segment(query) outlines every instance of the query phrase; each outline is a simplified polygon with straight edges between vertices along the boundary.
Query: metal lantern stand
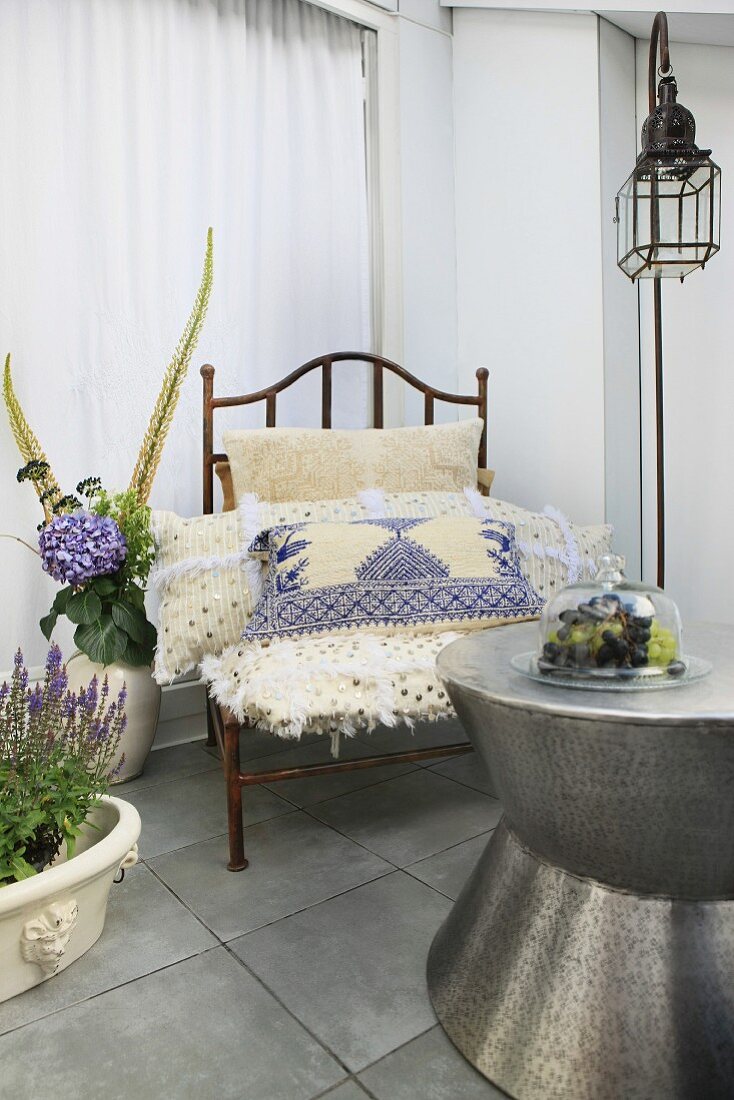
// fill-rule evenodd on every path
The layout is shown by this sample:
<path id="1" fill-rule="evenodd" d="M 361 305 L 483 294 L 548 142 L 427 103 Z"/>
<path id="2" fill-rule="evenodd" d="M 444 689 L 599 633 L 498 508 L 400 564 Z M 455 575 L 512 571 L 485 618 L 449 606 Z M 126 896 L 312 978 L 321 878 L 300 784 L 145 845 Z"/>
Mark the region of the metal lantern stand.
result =
<path id="1" fill-rule="evenodd" d="M 664 587 L 665 555 L 663 372 L 661 278 L 669 277 L 683 278 L 692 271 L 702 267 L 719 249 L 720 195 L 720 168 L 710 159 L 710 150 L 701 150 L 695 143 L 696 126 L 692 113 L 677 101 L 677 87 L 670 65 L 667 15 L 661 11 L 655 16 L 650 41 L 648 76 L 649 115 L 642 128 L 642 149 L 634 169 L 617 196 L 618 266 L 632 279 L 653 278 L 654 299 L 657 499 L 657 583 Z M 656 104 L 656 75 L 661 75 Z M 660 69 L 656 66 L 660 46 Z"/>

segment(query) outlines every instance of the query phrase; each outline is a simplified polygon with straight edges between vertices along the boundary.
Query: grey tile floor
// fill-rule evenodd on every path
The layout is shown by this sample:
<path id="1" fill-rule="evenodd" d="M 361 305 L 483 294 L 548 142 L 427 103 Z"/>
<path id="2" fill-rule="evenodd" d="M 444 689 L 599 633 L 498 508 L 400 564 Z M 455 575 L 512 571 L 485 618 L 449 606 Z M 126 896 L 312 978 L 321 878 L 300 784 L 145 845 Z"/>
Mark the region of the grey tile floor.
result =
<path id="1" fill-rule="evenodd" d="M 419 766 L 393 765 L 351 773 L 282 782 L 245 791 L 245 845 L 252 866 L 240 875 L 228 873 L 224 789 L 218 762 L 198 742 L 153 752 L 144 775 L 113 792 L 137 805 L 143 820 L 141 863 L 113 888 L 103 937 L 88 954 L 56 978 L 0 1006 L 0 1100 L 190 1100 L 499 1100 L 503 1095 L 462 1059 L 438 1027 L 425 986 L 425 962 L 429 944 L 499 819 L 500 807 L 474 754 Z M 242 742 L 243 757 L 259 768 L 328 758 L 328 743 L 312 738 L 297 746 L 248 732 Z M 348 752 L 359 757 L 381 748 L 447 741 L 446 726 L 365 738 L 349 745 Z"/>

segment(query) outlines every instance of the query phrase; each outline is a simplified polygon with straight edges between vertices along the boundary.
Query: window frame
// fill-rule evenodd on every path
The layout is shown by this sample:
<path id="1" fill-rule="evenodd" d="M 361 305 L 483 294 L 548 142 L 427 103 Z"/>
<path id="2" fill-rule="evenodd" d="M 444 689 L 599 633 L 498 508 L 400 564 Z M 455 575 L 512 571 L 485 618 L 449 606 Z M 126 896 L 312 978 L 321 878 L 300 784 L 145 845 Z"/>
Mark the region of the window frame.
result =
<path id="1" fill-rule="evenodd" d="M 397 13 L 376 7 L 367 0 L 303 0 L 347 19 L 375 33 L 374 46 L 366 45 L 366 128 L 372 312 L 372 351 L 398 362 L 403 362 L 403 317 L 401 212 L 399 62 L 399 33 Z"/>

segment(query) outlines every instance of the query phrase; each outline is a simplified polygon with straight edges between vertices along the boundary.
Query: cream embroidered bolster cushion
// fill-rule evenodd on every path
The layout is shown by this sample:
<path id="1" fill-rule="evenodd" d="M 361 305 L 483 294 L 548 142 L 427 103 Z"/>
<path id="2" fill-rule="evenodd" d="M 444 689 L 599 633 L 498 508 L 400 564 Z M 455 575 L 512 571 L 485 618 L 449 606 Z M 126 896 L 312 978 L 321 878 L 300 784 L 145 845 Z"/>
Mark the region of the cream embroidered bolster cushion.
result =
<path id="1" fill-rule="evenodd" d="M 261 565 L 249 556 L 240 532 L 237 514 L 233 512 L 187 519 L 181 518 L 171 512 L 153 511 L 152 527 L 157 553 L 150 581 L 159 593 L 158 640 L 153 676 L 158 683 L 169 683 L 176 677 L 195 668 L 205 655 L 220 653 L 239 639 L 262 588 Z"/>
<path id="2" fill-rule="evenodd" d="M 387 491 L 424 490 L 460 490 L 476 481 L 478 449 L 483 423 L 480 417 L 447 424 L 390 429 L 336 430 L 290 428 L 272 428 L 224 432 L 223 439 L 231 470 L 236 501 L 246 493 L 256 493 L 260 499 L 270 501 L 311 500 L 349 496 L 359 490 L 378 486 Z"/>
<path id="3" fill-rule="evenodd" d="M 382 634 L 403 630 L 470 629 L 539 617 L 543 601 L 521 574 L 514 539 L 514 528 L 507 523 L 468 516 L 445 516 L 430 518 L 386 518 L 343 523 L 305 523 L 272 528 L 269 533 L 269 570 L 264 592 L 242 638 L 264 640 L 371 630 Z"/>

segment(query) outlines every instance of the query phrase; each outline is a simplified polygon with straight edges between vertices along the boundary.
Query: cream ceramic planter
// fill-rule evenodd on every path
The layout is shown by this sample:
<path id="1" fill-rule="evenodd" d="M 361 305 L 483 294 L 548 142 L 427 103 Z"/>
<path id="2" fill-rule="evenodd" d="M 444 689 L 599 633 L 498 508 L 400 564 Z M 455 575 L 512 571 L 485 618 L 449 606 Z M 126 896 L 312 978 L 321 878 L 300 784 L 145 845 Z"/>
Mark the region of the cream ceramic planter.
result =
<path id="1" fill-rule="evenodd" d="M 50 868 L 26 880 L 0 887 L 0 1003 L 44 981 L 63 970 L 87 951 L 98 939 L 103 929 L 110 887 L 119 870 L 133 866 L 137 861 L 137 842 L 141 828 L 139 813 L 130 803 L 105 795 L 89 817 L 98 829 L 83 828 L 73 859 L 67 861 L 63 851 Z"/>
<path id="2" fill-rule="evenodd" d="M 142 773 L 155 736 L 161 701 L 161 687 L 153 680 L 149 667 L 135 667 L 116 662 L 106 666 L 92 662 L 84 653 L 76 652 L 67 663 L 70 689 L 78 691 L 81 685 L 86 687 L 95 674 L 101 684 L 106 674 L 109 682 L 110 698 L 114 699 L 125 683 L 127 687 L 127 698 L 125 706 L 127 725 L 121 740 L 121 751 L 125 756 L 125 762 L 113 783 L 118 784 L 134 778 Z"/>

